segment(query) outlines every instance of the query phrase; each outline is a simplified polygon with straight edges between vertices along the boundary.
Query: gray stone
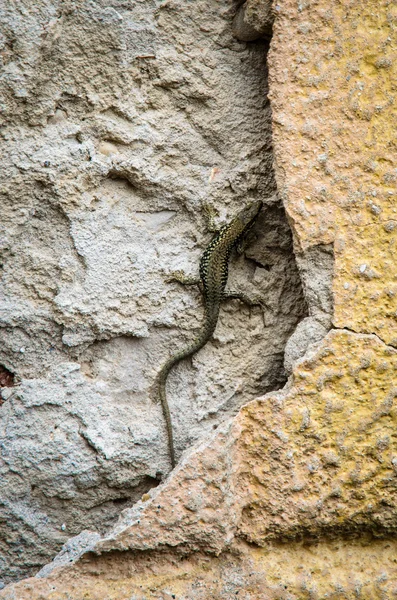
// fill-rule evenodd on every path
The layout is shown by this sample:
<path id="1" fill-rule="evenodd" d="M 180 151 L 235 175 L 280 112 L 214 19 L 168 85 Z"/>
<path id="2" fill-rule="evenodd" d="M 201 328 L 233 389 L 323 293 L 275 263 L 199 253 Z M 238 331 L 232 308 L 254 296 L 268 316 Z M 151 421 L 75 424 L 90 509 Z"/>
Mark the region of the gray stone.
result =
<path id="1" fill-rule="evenodd" d="M 286 373 L 291 374 L 296 362 L 304 357 L 309 348 L 318 343 L 324 338 L 328 331 L 328 329 L 321 323 L 312 317 L 307 317 L 300 322 L 288 341 L 285 348 L 284 365 Z"/>
<path id="2" fill-rule="evenodd" d="M 296 254 L 296 258 L 304 289 L 305 297 L 308 307 L 309 315 L 313 317 L 329 330 L 331 327 L 333 315 L 333 290 L 332 290 L 334 270 L 334 257 L 332 245 L 318 245 L 308 249 L 303 253 Z"/>
<path id="3" fill-rule="evenodd" d="M 272 10 L 272 0 L 248 0 L 239 7 L 233 20 L 233 32 L 236 38 L 242 41 L 249 42 L 254 41 L 260 38 L 270 38 L 272 33 L 272 29 L 274 18 Z"/>
<path id="4" fill-rule="evenodd" d="M 0 249 L 2 273 L 0 296 L 0 364 L 14 374 L 18 386 L 4 390 L 0 416 L 0 517 L 2 524 L 0 571 L 5 582 L 35 573 L 73 536 L 84 530 L 105 533 L 121 512 L 163 479 L 170 469 L 164 421 L 153 382 L 164 360 L 195 337 L 203 318 L 200 292 L 167 280 L 176 268 L 196 275 L 200 256 L 212 236 L 206 229 L 204 203 L 218 211 L 218 225 L 230 219 L 246 202 L 262 198 L 266 207 L 253 232 L 245 256 L 232 256 L 229 287 L 263 298 L 264 307 L 248 307 L 235 300 L 225 302 L 213 340 L 191 360 L 176 366 L 168 380 L 168 397 L 174 422 L 178 458 L 256 395 L 284 386 L 283 347 L 306 310 L 292 247 L 291 234 L 276 190 L 273 172 L 265 45 L 244 46 L 233 37 L 234 2 L 215 3 L 208 0 L 88 3 L 81 1 L 66 4 L 50 0 L 20 5 L 8 2 L 3 12 L 1 102 L 3 160 L 0 188 Z"/>
<path id="5" fill-rule="evenodd" d="M 296 258 L 302 282 L 310 316 L 299 322 L 294 332 L 288 341 L 285 348 L 284 367 L 287 374 L 291 374 L 296 362 L 304 357 L 307 351 L 314 348 L 325 336 L 332 326 L 333 310 L 333 293 L 332 288 L 334 269 L 334 260 L 333 247 L 329 245 L 312 246 L 303 253 L 297 254 Z"/>

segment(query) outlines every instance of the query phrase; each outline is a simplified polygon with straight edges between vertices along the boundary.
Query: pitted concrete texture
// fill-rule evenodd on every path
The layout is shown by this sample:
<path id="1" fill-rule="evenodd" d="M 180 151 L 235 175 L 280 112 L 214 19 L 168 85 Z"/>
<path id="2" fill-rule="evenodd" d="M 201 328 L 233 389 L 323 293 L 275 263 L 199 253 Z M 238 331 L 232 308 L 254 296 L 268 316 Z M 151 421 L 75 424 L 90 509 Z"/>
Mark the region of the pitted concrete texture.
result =
<path id="1" fill-rule="evenodd" d="M 39 598 L 55 600 L 63 600 L 87 598 L 91 600 L 176 600 L 201 599 L 228 600 L 235 598 L 246 600 L 318 600 L 323 598 L 350 599 L 394 598 L 396 594 L 397 567 L 395 558 L 397 549 L 395 540 L 379 540 L 368 538 L 361 541 L 344 541 L 308 544 L 296 543 L 270 545 L 262 550 L 242 543 L 230 553 L 211 558 L 204 554 L 198 553 L 187 559 L 176 556 L 169 552 L 145 554 L 127 553 L 118 553 L 88 559 L 77 576 L 71 572 L 63 581 L 62 592 L 55 578 L 26 581 L 14 587 L 14 595 L 9 591 L 4 597 L 8 600 L 27 600 Z"/>
<path id="2" fill-rule="evenodd" d="M 248 0 L 239 7 L 233 20 L 233 33 L 240 41 L 253 41 L 262 38 L 270 38 L 272 34 L 273 23 L 274 19 L 273 13 L 272 0 Z"/>
<path id="3" fill-rule="evenodd" d="M 397 72 L 395 54 L 397 5 L 389 0 L 347 1 L 336 2 L 283 0 L 275 3 L 276 18 L 270 56 L 270 93 L 273 115 L 273 133 L 277 181 L 295 236 L 296 245 L 304 249 L 319 244 L 334 244 L 335 262 L 334 297 L 335 304 L 334 325 L 362 332 L 378 334 L 386 343 L 397 346 L 397 284 L 395 264 L 397 237 L 397 223 L 395 153 L 396 149 L 393 123 L 397 122 L 397 111 L 395 99 Z"/>
<path id="4" fill-rule="evenodd" d="M 394 433 L 397 421 L 395 375 L 397 367 L 397 351 L 385 345 L 375 336 L 359 335 L 344 331 L 333 331 L 327 335 L 317 351 L 308 356 L 294 372 L 294 384 L 288 391 L 269 394 L 245 406 L 236 418 L 184 460 L 164 484 L 153 490 L 131 509 L 126 509 L 115 528 L 103 538 L 84 536 L 65 549 L 54 562 L 43 570 L 40 578 L 17 584 L 0 594 L 0 598 L 11 600 L 13 593 L 19 598 L 79 598 L 82 589 L 95 598 L 96 588 L 123 599 L 119 586 L 132 595 L 137 585 L 148 586 L 138 566 L 150 556 L 163 572 L 166 564 L 180 562 L 187 567 L 172 567 L 177 581 L 181 570 L 190 572 L 198 558 L 189 558 L 192 552 L 207 554 L 207 569 L 220 575 L 218 598 L 226 598 L 221 585 L 230 591 L 233 580 L 230 564 L 236 561 L 241 572 L 239 592 L 248 599 L 250 587 L 243 582 L 249 577 L 243 561 L 252 562 L 255 555 L 261 564 L 260 581 L 271 590 L 286 586 L 297 592 L 306 581 L 307 589 L 342 590 L 349 581 L 359 587 L 369 583 L 367 570 L 390 587 L 396 568 L 389 542 L 372 542 L 373 534 L 387 538 L 395 534 L 397 519 L 397 446 Z M 292 566 L 282 569 L 268 544 L 305 538 L 304 551 L 315 565 L 312 571 L 297 550 L 300 545 L 274 546 Z M 173 590 L 163 579 L 151 572 L 151 598 L 161 598 L 163 591 Z M 241 541 L 265 548 L 262 553 L 245 550 L 245 558 L 238 558 Z M 129 566 L 123 575 L 115 576 L 112 566 L 124 555 Z M 352 567 L 340 570 L 341 556 L 349 556 L 359 571 L 351 581 Z M 345 537 L 345 542 L 316 545 L 315 539 Z M 381 558 L 369 565 L 375 546 L 385 561 L 381 569 Z M 195 586 L 204 576 L 194 575 L 185 585 Z M 201 598 L 208 598 L 211 588 L 206 581 Z M 352 536 L 364 538 L 361 542 L 347 541 Z M 106 581 L 111 572 L 118 583 Z M 222 556 L 217 563 L 210 555 Z M 180 591 L 179 598 L 189 598 Z"/>
<path id="5" fill-rule="evenodd" d="M 361 2 L 357 0 L 274 0 L 275 23 L 269 63 L 276 179 L 291 226 L 308 312 L 288 343 L 284 365 L 292 374 L 284 389 L 257 396 L 183 455 L 175 471 L 132 506 L 124 509 L 117 523 L 103 534 L 87 531 L 69 540 L 54 561 L 42 569 L 40 576 L 8 586 L 0 595 L 5 600 L 78 600 L 82 598 L 199 600 L 240 598 L 249 599 L 392 598 L 396 596 L 397 464 L 396 419 L 397 382 L 395 245 L 396 241 L 392 124 L 395 120 L 394 60 L 396 5 L 388 0 Z M 210 119 L 208 106 L 226 99 L 232 88 L 222 86 L 211 101 L 201 93 L 215 77 L 215 64 L 223 74 L 229 50 L 234 58 L 256 55 L 262 42 L 235 45 L 228 36 L 236 7 L 221 16 L 229 25 L 218 29 L 214 4 L 169 2 L 161 9 L 158 24 L 163 35 L 168 35 L 177 52 L 162 53 L 157 72 L 151 62 L 140 68 L 136 99 L 151 91 L 151 112 L 170 97 L 179 114 L 187 114 L 213 153 L 227 139 L 227 153 L 233 153 L 235 127 L 244 127 L 248 119 L 254 140 L 257 120 L 251 118 L 262 92 L 257 79 L 261 65 L 248 81 L 234 65 L 233 77 L 253 86 L 246 99 L 247 112 Z M 160 170 L 139 170 L 129 157 L 114 161 L 105 185 L 118 185 L 149 202 L 145 190 L 160 191 L 167 200 L 161 210 L 176 211 L 170 190 L 172 177 Z M 258 153 L 245 154 L 253 177 L 235 177 L 228 187 L 212 163 L 209 179 L 218 184 L 210 198 L 218 208 L 236 206 L 235 185 L 242 185 L 252 198 L 256 186 L 275 187 L 256 175 L 261 151 L 270 162 L 270 137 L 265 145 L 257 145 Z M 82 349 L 81 369 L 73 377 L 86 377 L 90 386 L 104 395 L 102 411 L 110 400 L 96 378 L 115 377 L 106 342 L 96 340 L 94 346 Z M 73 308 L 63 310 L 65 341 L 82 345 L 95 330 L 96 314 L 88 303 L 86 327 L 79 329 L 74 311 L 84 295 L 74 282 Z M 261 270 L 253 275 L 270 288 L 265 262 L 279 249 L 286 221 L 271 226 L 265 251 L 259 237 L 247 252 L 253 269 L 259 260 Z M 119 440 L 118 430 L 113 436 L 81 420 L 82 436 L 103 460 Z M 87 269 L 80 254 L 93 230 L 86 233 L 90 206 L 109 211 L 100 204 L 86 204 L 74 227 L 81 230 L 76 252 L 76 269 Z M 182 230 L 189 232 L 189 218 L 197 209 L 190 194 L 185 204 L 178 179 L 173 192 L 185 208 Z M 104 157 L 123 147 L 120 138 L 100 139 Z M 181 44 L 180 18 L 193 23 L 196 36 Z M 142 343 L 151 358 L 151 336 L 139 340 L 122 337 L 120 343 Z M 21 414 L 28 397 L 19 397 L 9 388 L 10 399 Z M 274 294 L 271 301 L 289 313 L 295 305 Z M 154 158 L 142 153 L 149 165 L 167 164 L 161 149 Z M 220 372 L 214 364 L 202 402 L 210 389 Z M 218 50 L 204 52 L 207 34 Z M 140 315 L 131 312 L 129 326 L 138 325 Z M 281 207 L 269 201 L 270 215 L 277 215 Z M 187 51 L 190 61 L 175 60 Z M 151 83 L 158 72 L 162 86 Z M 196 147 L 198 159 L 207 146 Z M 202 380 L 196 372 L 189 385 Z M 188 331 L 190 320 L 178 324 Z M 235 147 L 242 153 L 246 139 Z M 44 331 L 48 322 L 40 312 Z M 186 249 L 194 240 L 187 235 Z M 122 345 L 114 350 L 124 356 Z M 66 378 L 65 399 L 70 389 Z M 201 77 L 192 77 L 197 67 Z M 208 366 L 216 355 L 211 351 Z"/>
<path id="6" fill-rule="evenodd" d="M 236 534 L 260 546 L 270 539 L 286 539 L 308 534 L 316 537 L 321 533 L 352 533 L 374 528 L 388 534 L 397 531 L 397 485 L 396 470 L 397 448 L 394 432 L 396 428 L 396 387 L 397 350 L 387 346 L 374 336 L 358 335 L 343 331 L 331 331 L 317 350 L 307 357 L 294 371 L 294 383 L 289 391 L 270 394 L 243 407 L 237 417 L 209 444 L 205 444 L 185 461 L 166 484 L 152 491 L 152 499 L 124 512 L 112 536 L 95 544 L 92 551 L 159 548 L 166 546 L 182 546 L 219 553 L 226 548 Z"/>
<path id="7" fill-rule="evenodd" d="M 246 203 L 261 198 L 266 206 L 246 248 L 246 257 L 232 256 L 229 287 L 263 299 L 263 308 L 246 306 L 235 300 L 224 303 L 214 339 L 191 360 L 177 366 L 168 379 L 168 397 L 174 424 L 177 456 L 209 434 L 248 401 L 265 392 L 282 387 L 287 379 L 283 364 L 284 346 L 300 319 L 307 314 L 286 217 L 276 190 L 272 162 L 270 107 L 267 97 L 266 41 L 248 46 L 233 38 L 234 1 L 96 2 L 47 0 L 39 3 L 7 1 L 2 7 L 1 76 L 2 169 L 0 189 L 0 242 L 2 281 L 0 304 L 0 364 L 15 376 L 16 386 L 2 389 L 0 487 L 0 581 L 33 574 L 56 554 L 69 537 L 87 528 L 102 533 L 114 523 L 120 511 L 164 479 L 170 468 L 164 418 L 152 383 L 165 360 L 195 338 L 203 318 L 200 292 L 168 280 L 175 269 L 196 276 L 200 256 L 212 237 L 206 226 L 206 204 L 215 209 L 218 226 L 227 221 Z"/>

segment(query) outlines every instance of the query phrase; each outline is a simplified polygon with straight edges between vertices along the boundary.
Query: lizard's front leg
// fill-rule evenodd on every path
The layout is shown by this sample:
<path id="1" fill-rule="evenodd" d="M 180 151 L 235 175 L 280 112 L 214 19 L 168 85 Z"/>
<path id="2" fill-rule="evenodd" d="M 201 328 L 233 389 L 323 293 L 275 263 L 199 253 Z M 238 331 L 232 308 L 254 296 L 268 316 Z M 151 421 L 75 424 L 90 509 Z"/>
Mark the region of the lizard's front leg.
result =
<path id="1" fill-rule="evenodd" d="M 257 238 L 257 237 L 254 233 L 250 231 L 239 241 L 236 247 L 236 251 L 239 256 L 241 256 L 245 251 Z"/>
<path id="2" fill-rule="evenodd" d="M 217 233 L 220 229 L 221 228 L 216 225 L 215 217 L 218 216 L 218 212 L 210 205 L 207 203 L 203 203 L 203 210 L 206 221 L 207 230 L 212 233 Z"/>

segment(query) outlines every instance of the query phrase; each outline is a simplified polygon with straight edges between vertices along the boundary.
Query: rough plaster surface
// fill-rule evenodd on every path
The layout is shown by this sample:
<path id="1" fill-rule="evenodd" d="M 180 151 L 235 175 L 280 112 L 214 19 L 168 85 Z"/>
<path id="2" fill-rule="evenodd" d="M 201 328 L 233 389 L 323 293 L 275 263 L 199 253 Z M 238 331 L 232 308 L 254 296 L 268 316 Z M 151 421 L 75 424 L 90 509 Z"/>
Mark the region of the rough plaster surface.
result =
<path id="1" fill-rule="evenodd" d="M 35 578 L 6 588 L 0 595 L 8 600 L 31 598 L 80 599 L 84 593 L 89 598 L 177 598 L 264 599 L 277 598 L 391 598 L 396 596 L 396 437 L 396 373 L 397 363 L 393 256 L 394 220 L 391 122 L 393 118 L 393 61 L 389 53 L 394 43 L 396 6 L 388 1 L 278 1 L 274 7 L 276 15 L 270 60 L 270 77 L 277 180 L 294 233 L 294 241 L 309 313 L 287 345 L 286 368 L 294 370 L 286 389 L 251 402 L 193 451 L 188 452 L 169 478 L 123 514 L 117 525 L 103 537 L 88 532 L 68 542 L 62 553 Z M 333 330 L 321 341 L 321 332 L 329 328 L 334 303 L 333 325 L 351 330 Z"/>
<path id="2" fill-rule="evenodd" d="M 299 591 L 306 584 L 308 599 L 310 589 L 343 590 L 346 584 L 376 589 L 376 582 L 395 587 L 395 562 L 392 558 L 396 542 L 371 543 L 372 536 L 390 537 L 396 533 L 397 513 L 396 443 L 395 374 L 397 366 L 397 350 L 383 344 L 376 336 L 360 335 L 345 331 L 331 331 L 316 351 L 309 354 L 294 371 L 294 383 L 288 390 L 269 394 L 243 407 L 238 415 L 181 463 L 165 483 L 153 490 L 131 509 L 126 509 L 114 529 L 101 539 L 93 535 L 75 539 L 54 562 L 43 570 L 39 578 L 18 584 L 1 594 L 4 599 L 19 598 L 77 598 L 83 592 L 120 598 L 142 586 L 162 598 L 163 586 L 171 593 L 170 578 L 164 583 L 161 573 L 151 571 L 148 583 L 139 566 L 150 557 L 162 572 L 175 562 L 180 567 L 172 567 L 181 598 L 188 598 L 189 586 L 200 588 L 198 597 L 209 598 L 216 587 L 219 598 L 227 598 L 232 586 L 248 598 L 256 586 L 264 585 L 263 598 L 267 587 L 276 591 L 282 586 L 292 586 L 293 598 L 300 598 Z M 206 554 L 208 562 L 201 577 L 194 571 L 197 558 L 189 559 L 191 552 Z M 261 565 L 253 589 L 243 583 L 254 570 L 255 556 Z M 123 574 L 115 577 L 112 565 L 117 565 L 124 552 L 126 566 Z M 325 544 L 315 541 L 325 537 L 346 537 L 345 542 Z M 306 540 L 303 553 L 287 541 L 297 538 Z M 236 555 L 242 541 L 250 544 L 240 561 Z M 340 563 L 349 556 L 354 566 L 342 569 Z M 349 536 L 366 536 L 359 542 L 347 542 Z M 378 560 L 371 562 L 374 548 L 379 548 Z M 219 576 L 220 582 L 211 580 L 207 570 Z M 280 566 L 283 560 L 292 565 L 286 569 Z M 264 552 L 252 551 L 255 546 L 264 548 Z M 218 562 L 210 558 L 211 554 L 222 558 Z"/>
<path id="3" fill-rule="evenodd" d="M 286 382 L 283 360 L 285 343 L 306 311 L 288 224 L 276 190 L 272 164 L 270 109 L 267 97 L 266 41 L 247 45 L 235 39 L 231 30 L 236 4 L 206 0 L 192 3 L 181 0 L 162 2 L 51 2 L 5 4 L 2 25 L 1 134 L 2 138 L 1 229 L 0 365 L 15 375 L 16 386 L 3 387 L 1 411 L 0 572 L 5 581 L 34 573 L 54 555 L 68 538 L 87 528 L 102 533 L 115 521 L 122 507 L 133 505 L 142 494 L 157 485 L 170 469 L 164 421 L 152 384 L 157 371 L 168 356 L 191 340 L 201 325 L 202 311 L 199 291 L 167 280 L 174 269 L 197 274 L 199 257 L 212 235 L 206 230 L 205 203 L 217 210 L 220 225 L 246 202 L 260 197 L 266 204 L 244 257 L 233 257 L 229 286 L 263 298 L 264 308 L 249 308 L 237 301 L 225 303 L 213 341 L 189 362 L 179 365 L 169 377 L 168 396 L 174 421 L 177 455 L 210 433 L 245 402 Z"/>
<path id="4" fill-rule="evenodd" d="M 82 566 L 77 578 L 72 571 L 64 575 L 62 593 L 52 578 L 28 581 L 15 586 L 13 596 L 10 589 L 3 597 L 14 600 L 29 600 L 33 598 L 50 598 L 54 600 L 67 600 L 71 598 L 88 598 L 92 600 L 160 600 L 189 600 L 193 598 L 223 600 L 234 598 L 249 600 L 308 600 L 328 598 L 340 600 L 351 599 L 396 598 L 396 540 L 375 540 L 370 538 L 361 541 L 317 543 L 310 546 L 300 543 L 281 544 L 259 549 L 241 543 L 233 552 L 214 557 L 198 553 L 186 559 L 167 553 L 138 554 L 134 553 L 115 553 L 89 559 Z"/>
<path id="5" fill-rule="evenodd" d="M 270 0 L 251 0 L 243 2 L 236 12 L 233 21 L 233 32 L 237 39 L 248 42 L 256 40 L 260 38 L 270 38 L 272 34 L 273 24 L 274 19 L 272 1 Z"/>
<path id="6" fill-rule="evenodd" d="M 334 323 L 336 327 L 346 327 L 359 332 L 376 333 L 387 343 L 397 346 L 396 320 L 397 302 L 397 287 L 395 263 L 397 231 L 396 180 L 395 159 L 396 145 L 393 124 L 397 119 L 395 98 L 397 68 L 395 52 L 397 5 L 387 0 L 326 2 L 318 1 L 295 2 L 284 0 L 276 5 L 275 35 L 272 40 L 270 83 L 277 180 L 290 221 L 294 227 L 296 243 L 301 249 L 323 244 L 333 244 L 335 255 L 334 299 L 335 303 Z"/>

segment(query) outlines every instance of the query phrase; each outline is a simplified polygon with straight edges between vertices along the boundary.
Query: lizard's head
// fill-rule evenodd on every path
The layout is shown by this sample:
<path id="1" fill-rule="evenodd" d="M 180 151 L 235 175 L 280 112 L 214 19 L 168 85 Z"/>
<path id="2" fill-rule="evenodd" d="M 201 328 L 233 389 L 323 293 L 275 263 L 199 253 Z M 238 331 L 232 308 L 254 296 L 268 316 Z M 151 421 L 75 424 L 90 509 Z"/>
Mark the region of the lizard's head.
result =
<path id="1" fill-rule="evenodd" d="M 249 204 L 238 214 L 238 218 L 241 222 L 244 228 L 249 227 L 255 220 L 263 205 L 263 201 L 256 201 Z"/>

